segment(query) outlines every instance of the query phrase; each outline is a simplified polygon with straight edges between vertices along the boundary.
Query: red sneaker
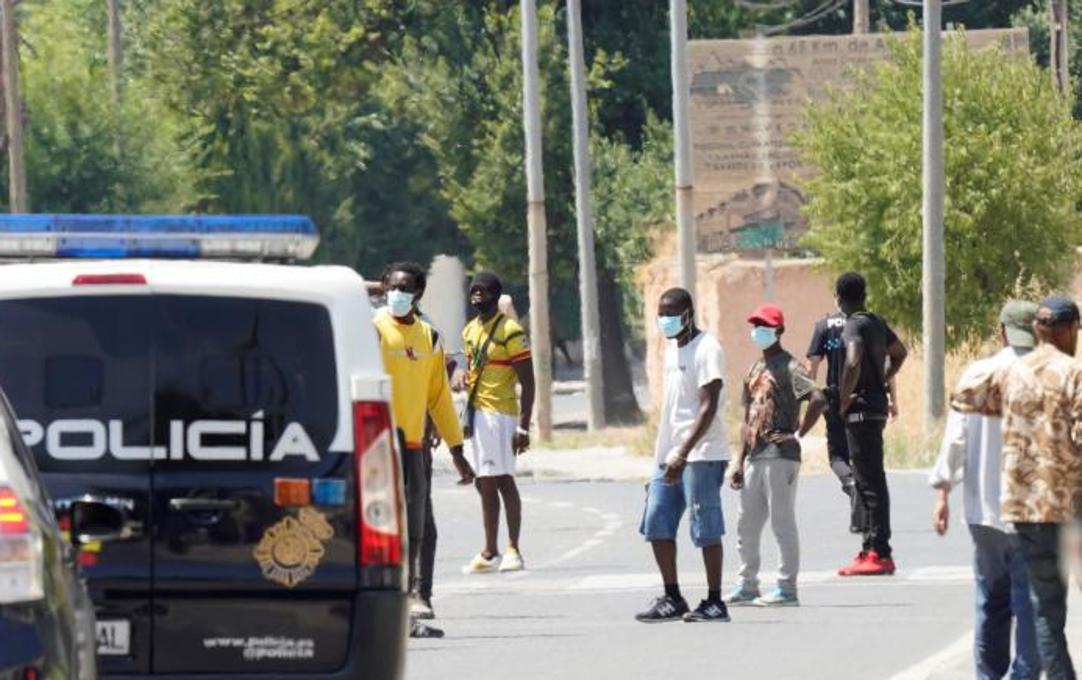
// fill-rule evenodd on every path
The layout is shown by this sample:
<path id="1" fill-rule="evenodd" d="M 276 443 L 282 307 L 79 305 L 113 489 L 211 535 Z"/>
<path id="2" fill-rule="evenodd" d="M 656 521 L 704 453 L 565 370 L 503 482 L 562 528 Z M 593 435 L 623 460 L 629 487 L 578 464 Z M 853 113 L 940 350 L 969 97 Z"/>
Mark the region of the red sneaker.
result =
<path id="1" fill-rule="evenodd" d="M 892 559 L 880 557 L 878 553 L 874 551 L 869 551 L 864 561 L 853 569 L 849 575 L 864 576 L 891 575 L 895 573 L 895 564 Z"/>
<path id="2" fill-rule="evenodd" d="M 868 552 L 862 551 L 856 555 L 851 563 L 838 569 L 838 576 L 849 576 L 857 574 L 857 569 L 861 568 L 868 557 Z"/>

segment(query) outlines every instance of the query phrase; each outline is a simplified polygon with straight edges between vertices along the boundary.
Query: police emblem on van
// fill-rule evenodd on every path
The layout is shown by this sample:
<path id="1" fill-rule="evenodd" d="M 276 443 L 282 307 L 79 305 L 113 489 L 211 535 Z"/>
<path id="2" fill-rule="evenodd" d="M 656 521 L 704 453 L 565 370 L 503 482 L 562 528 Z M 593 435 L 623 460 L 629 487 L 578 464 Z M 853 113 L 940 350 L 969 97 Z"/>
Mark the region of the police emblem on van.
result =
<path id="1" fill-rule="evenodd" d="M 293 588 L 308 579 L 315 571 L 324 556 L 324 542 L 333 537 L 333 529 L 323 514 L 311 508 L 302 508 L 297 517 L 287 516 L 267 530 L 253 552 L 265 578 L 289 588 Z"/>
<path id="2" fill-rule="evenodd" d="M 186 423 L 180 420 L 170 421 L 168 446 L 131 445 L 125 442 L 124 421 L 117 419 L 106 421 L 91 419 L 58 419 L 44 425 L 34 420 L 18 420 L 18 426 L 27 446 L 31 448 L 43 443 L 45 452 L 53 459 L 65 461 L 91 461 L 103 458 L 107 453 L 117 460 L 132 461 L 147 460 L 260 461 L 278 462 L 291 457 L 300 457 L 312 462 L 319 462 L 319 455 L 311 438 L 300 423 L 288 422 L 269 454 L 265 456 L 266 437 L 263 415 L 260 411 L 250 420 L 197 420 Z M 232 444 L 206 443 L 210 437 L 230 437 L 239 441 Z"/>

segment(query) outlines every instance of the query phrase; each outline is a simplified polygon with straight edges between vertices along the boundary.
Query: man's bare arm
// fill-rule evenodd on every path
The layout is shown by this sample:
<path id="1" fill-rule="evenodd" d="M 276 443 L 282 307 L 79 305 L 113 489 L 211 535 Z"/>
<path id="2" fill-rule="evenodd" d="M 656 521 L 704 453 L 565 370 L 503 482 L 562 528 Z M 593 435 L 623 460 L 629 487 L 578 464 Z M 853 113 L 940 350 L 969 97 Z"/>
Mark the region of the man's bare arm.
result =
<path id="1" fill-rule="evenodd" d="M 805 411 L 803 421 L 799 431 L 799 436 L 803 437 L 813 428 L 826 409 L 828 403 L 825 394 L 820 390 L 815 390 L 810 396 L 808 405 Z"/>
<path id="2" fill-rule="evenodd" d="M 665 473 L 665 482 L 670 483 L 675 483 L 679 477 L 690 453 L 701 440 L 715 420 L 719 406 L 721 389 L 723 384 L 721 379 L 717 379 L 699 388 L 698 393 L 700 401 L 700 407 L 690 435 L 680 448 L 676 460 L 669 463 Z"/>
<path id="3" fill-rule="evenodd" d="M 810 356 L 812 357 L 807 357 L 805 363 L 806 369 L 810 377 L 813 381 L 817 380 L 819 368 L 823 358 L 820 356 Z"/>
<path id="4" fill-rule="evenodd" d="M 863 342 L 859 340 L 852 340 L 846 344 L 846 355 L 839 392 L 840 412 L 844 415 L 851 405 L 854 391 L 859 380 L 861 371 L 861 364 L 864 352 Z"/>
<path id="5" fill-rule="evenodd" d="M 898 339 L 887 348 L 887 355 L 890 360 L 889 365 L 885 374 L 885 381 L 889 384 L 898 372 L 907 359 L 908 351 L 904 344 Z"/>

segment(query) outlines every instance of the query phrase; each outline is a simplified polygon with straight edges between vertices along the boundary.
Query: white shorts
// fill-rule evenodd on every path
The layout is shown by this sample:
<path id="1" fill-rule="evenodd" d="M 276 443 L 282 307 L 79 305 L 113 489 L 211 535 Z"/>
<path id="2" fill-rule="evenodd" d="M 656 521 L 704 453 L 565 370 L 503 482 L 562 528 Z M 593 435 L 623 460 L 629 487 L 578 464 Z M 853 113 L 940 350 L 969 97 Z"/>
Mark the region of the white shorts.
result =
<path id="1" fill-rule="evenodd" d="M 512 444 L 518 425 L 518 417 L 509 415 L 478 410 L 474 413 L 473 436 L 468 442 L 477 476 L 486 477 L 514 475 L 516 462 Z"/>

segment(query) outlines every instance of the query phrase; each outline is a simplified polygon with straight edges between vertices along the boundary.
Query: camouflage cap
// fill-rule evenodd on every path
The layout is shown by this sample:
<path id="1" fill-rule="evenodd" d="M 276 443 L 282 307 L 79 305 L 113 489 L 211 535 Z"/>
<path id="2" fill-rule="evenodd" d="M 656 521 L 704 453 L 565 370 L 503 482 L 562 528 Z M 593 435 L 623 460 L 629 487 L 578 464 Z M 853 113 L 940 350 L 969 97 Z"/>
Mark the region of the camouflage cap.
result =
<path id="1" fill-rule="evenodd" d="M 1004 328 L 1008 344 L 1013 347 L 1026 348 L 1032 348 L 1036 346 L 1036 338 L 1032 326 L 1038 312 L 1038 305 L 1031 302 L 1019 300 L 1010 300 L 1004 304 L 998 319 Z"/>

